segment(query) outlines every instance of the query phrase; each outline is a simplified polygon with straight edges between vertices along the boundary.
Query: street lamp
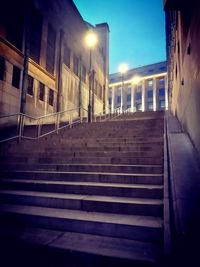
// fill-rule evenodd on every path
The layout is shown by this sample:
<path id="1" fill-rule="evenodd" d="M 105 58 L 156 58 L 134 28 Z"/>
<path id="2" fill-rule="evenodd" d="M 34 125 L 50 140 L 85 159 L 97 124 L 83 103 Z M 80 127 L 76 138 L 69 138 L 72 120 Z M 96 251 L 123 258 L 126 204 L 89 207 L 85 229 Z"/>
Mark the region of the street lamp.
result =
<path id="1" fill-rule="evenodd" d="M 97 45 L 98 41 L 98 39 L 97 34 L 90 30 L 86 35 L 85 38 L 85 43 L 89 49 L 89 89 L 88 106 L 88 121 L 90 124 L 91 120 L 91 94 L 92 84 L 92 80 L 94 77 L 94 71 L 92 69 L 92 49 Z"/>
<path id="2" fill-rule="evenodd" d="M 123 110 L 124 109 L 123 104 L 123 96 L 124 82 L 124 75 L 128 70 L 128 65 L 124 63 L 122 64 L 120 64 L 118 69 L 122 76 L 122 80 L 121 93 L 121 114 Z"/>

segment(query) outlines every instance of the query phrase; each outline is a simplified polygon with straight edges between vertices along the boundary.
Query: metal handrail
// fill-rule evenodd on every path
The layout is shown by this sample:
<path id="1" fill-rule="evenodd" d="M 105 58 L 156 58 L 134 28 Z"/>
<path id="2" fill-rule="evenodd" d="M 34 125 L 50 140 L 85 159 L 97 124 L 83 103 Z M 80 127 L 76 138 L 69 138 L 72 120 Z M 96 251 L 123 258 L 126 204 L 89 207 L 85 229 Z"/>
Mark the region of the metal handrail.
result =
<path id="1" fill-rule="evenodd" d="M 84 122 L 83 121 L 83 112 L 88 113 L 87 109 L 80 107 L 75 108 L 66 110 L 37 117 L 35 117 L 25 114 L 21 113 L 17 113 L 6 115 L 4 115 L 0 116 L 0 120 L 6 118 L 17 117 L 17 123 L 15 124 L 12 123 L 8 126 L 12 127 L 12 126 L 17 128 L 16 133 L 13 137 L 3 138 L 0 142 L 2 142 L 17 138 L 36 139 L 38 139 L 49 134 L 54 132 L 58 133 L 60 129 L 67 128 L 65 127 L 69 127 L 71 128 L 73 124 L 80 123 Z M 24 134 L 25 127 L 35 127 L 37 132 L 36 136 L 28 136 Z M 46 133 L 42 133 L 42 127 L 45 126 L 52 126 L 55 125 L 51 130 L 49 129 Z M 78 112 L 79 115 L 75 115 L 75 119 L 73 119 L 73 112 Z M 43 121 L 47 118 L 51 118 L 52 117 L 48 122 L 44 123 Z M 63 119 L 62 117 L 63 114 L 67 117 Z M 34 123 L 31 123 L 30 119 L 34 121 Z M 26 119 L 29 119 L 28 124 L 26 120 Z"/>

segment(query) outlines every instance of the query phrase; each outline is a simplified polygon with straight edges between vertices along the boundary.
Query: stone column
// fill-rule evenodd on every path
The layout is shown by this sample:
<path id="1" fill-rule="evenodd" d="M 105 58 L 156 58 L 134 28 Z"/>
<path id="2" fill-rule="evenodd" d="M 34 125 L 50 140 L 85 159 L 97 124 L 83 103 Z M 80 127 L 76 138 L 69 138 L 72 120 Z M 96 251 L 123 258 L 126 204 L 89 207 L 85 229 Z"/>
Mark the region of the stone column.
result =
<path id="1" fill-rule="evenodd" d="M 135 110 L 135 87 L 136 86 L 132 85 L 131 90 L 131 112 L 134 112 Z"/>
<path id="2" fill-rule="evenodd" d="M 153 78 L 153 111 L 156 111 L 157 109 L 157 82 L 156 78 Z"/>
<path id="3" fill-rule="evenodd" d="M 112 87 L 112 100 L 111 107 L 111 111 L 113 114 L 115 107 L 115 87 Z"/>
<path id="4" fill-rule="evenodd" d="M 146 111 L 146 91 L 145 84 L 145 80 L 143 80 L 142 83 L 142 110 L 143 112 Z"/>
<path id="5" fill-rule="evenodd" d="M 121 113 L 123 110 L 123 86 L 121 86 Z"/>

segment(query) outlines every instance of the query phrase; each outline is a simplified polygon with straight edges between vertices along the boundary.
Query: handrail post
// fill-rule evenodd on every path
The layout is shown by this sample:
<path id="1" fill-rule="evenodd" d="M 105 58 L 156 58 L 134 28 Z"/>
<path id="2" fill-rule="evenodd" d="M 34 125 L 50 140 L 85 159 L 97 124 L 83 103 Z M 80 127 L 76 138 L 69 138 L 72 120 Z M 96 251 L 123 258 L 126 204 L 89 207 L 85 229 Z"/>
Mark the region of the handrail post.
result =
<path id="1" fill-rule="evenodd" d="M 40 117 L 38 120 L 38 126 L 37 137 L 39 138 L 41 134 L 41 126 Z"/>
<path id="2" fill-rule="evenodd" d="M 82 108 L 80 108 L 80 123 L 82 123 L 83 119 L 82 112 Z"/>
<path id="3" fill-rule="evenodd" d="M 56 120 L 56 133 L 58 134 L 59 127 L 60 123 L 60 113 L 57 113 Z"/>
<path id="4" fill-rule="evenodd" d="M 70 114 L 69 117 L 69 123 L 71 129 L 72 127 L 72 114 Z"/>
<path id="5" fill-rule="evenodd" d="M 19 138 L 20 140 L 23 134 L 24 124 L 24 115 L 23 114 L 19 114 L 18 125 L 19 129 L 19 133 L 18 136 L 19 134 Z"/>

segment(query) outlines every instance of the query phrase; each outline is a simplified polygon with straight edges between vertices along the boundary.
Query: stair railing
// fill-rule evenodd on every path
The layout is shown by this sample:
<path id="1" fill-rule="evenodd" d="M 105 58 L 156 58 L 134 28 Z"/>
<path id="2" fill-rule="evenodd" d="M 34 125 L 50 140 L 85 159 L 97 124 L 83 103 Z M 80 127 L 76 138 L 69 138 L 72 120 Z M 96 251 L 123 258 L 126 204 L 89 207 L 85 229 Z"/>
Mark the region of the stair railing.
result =
<path id="1" fill-rule="evenodd" d="M 112 112 L 109 110 L 107 113 L 105 110 L 102 112 L 94 114 L 94 117 L 93 122 L 98 122 L 96 121 L 102 122 L 108 120 L 110 120 L 114 118 L 119 116 L 121 113 L 121 108 L 119 108 L 121 107 L 117 108 Z"/>
<path id="2" fill-rule="evenodd" d="M 26 114 L 18 113 L 8 115 L 0 116 L 0 142 L 2 142 L 17 138 L 36 139 L 43 137 L 49 134 L 54 132 L 58 133 L 60 129 L 62 129 L 67 127 L 71 128 L 75 124 L 81 123 L 83 122 L 87 122 L 87 115 L 88 111 L 81 107 L 77 107 L 79 108 L 69 109 L 61 112 L 53 113 L 38 117 L 34 117 Z"/>

